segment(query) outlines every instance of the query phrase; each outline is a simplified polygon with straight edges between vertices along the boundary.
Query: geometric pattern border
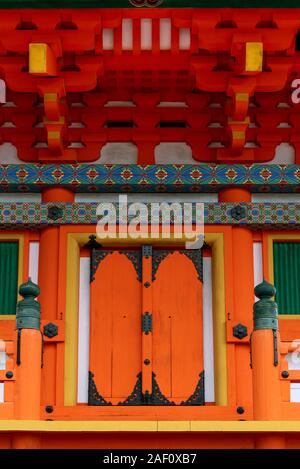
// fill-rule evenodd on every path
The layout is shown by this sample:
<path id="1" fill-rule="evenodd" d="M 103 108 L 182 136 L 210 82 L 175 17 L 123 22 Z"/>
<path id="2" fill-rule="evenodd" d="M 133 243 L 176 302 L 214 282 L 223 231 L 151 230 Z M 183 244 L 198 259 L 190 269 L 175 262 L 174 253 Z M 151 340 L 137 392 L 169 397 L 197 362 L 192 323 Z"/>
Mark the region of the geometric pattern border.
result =
<path id="1" fill-rule="evenodd" d="M 99 203 L 37 203 L 33 202 L 25 203 L 20 202 L 12 203 L 7 202 L 5 203 L 0 203 L 0 229 L 8 227 L 18 229 L 21 227 L 31 227 L 47 225 L 84 224 L 88 224 L 95 225 L 99 219 L 96 212 Z M 299 229 L 300 225 L 300 204 L 294 203 L 204 203 L 204 216 L 205 224 L 210 224 L 222 225 L 226 224 L 233 225 L 248 225 L 256 228 L 269 226 L 270 228 L 275 227 L 280 227 L 290 229 Z M 61 210 L 56 210 L 57 217 L 49 217 L 49 208 L 55 206 Z M 192 205 L 192 221 L 196 222 L 196 204 Z M 122 219 L 119 220 L 118 209 L 118 205 L 113 203 L 117 216 L 117 222 L 122 223 Z M 158 223 L 157 213 L 153 212 L 152 222 Z M 173 215 L 171 211 L 171 224 L 174 220 Z M 238 210 L 240 216 L 235 216 Z M 130 221 L 130 215 L 128 215 L 128 221 Z"/>
<path id="2" fill-rule="evenodd" d="M 181 192 L 186 193 L 217 192 L 226 187 L 244 187 L 253 192 L 300 192 L 300 166 L 295 164 L 284 165 L 272 164 L 254 164 L 250 165 L 234 164 L 218 164 L 181 165 L 177 164 L 143 166 L 139 165 L 125 165 L 119 164 L 113 165 L 91 164 L 9 164 L 0 166 L 0 192 L 39 192 L 44 188 L 55 186 L 63 187 L 71 189 L 75 192 L 157 192 Z"/>

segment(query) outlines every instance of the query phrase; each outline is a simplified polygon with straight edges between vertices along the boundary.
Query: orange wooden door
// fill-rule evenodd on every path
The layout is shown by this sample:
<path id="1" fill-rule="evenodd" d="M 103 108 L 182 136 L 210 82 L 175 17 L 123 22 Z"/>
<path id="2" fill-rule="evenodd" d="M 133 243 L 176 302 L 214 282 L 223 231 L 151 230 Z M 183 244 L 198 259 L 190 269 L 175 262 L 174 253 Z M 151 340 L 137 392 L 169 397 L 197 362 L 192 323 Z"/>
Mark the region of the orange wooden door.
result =
<path id="1" fill-rule="evenodd" d="M 90 405 L 104 405 L 108 403 L 117 404 L 121 401 L 125 400 L 132 391 L 141 368 L 141 283 L 138 279 L 136 269 L 140 269 L 140 251 L 106 251 L 102 250 L 93 252 L 91 261 L 92 271 L 91 292 L 90 343 L 90 368 L 89 401 Z"/>
<path id="2" fill-rule="evenodd" d="M 153 368 L 162 394 L 177 404 L 184 403 L 194 405 L 200 405 L 204 399 L 203 352 L 202 288 L 202 256 L 200 251 L 174 250 L 154 250 L 153 255 Z"/>
<path id="3" fill-rule="evenodd" d="M 134 251 L 93 251 L 91 266 L 91 318 L 89 405 L 204 405 L 203 350 L 202 311 L 202 255 L 200 251 L 172 250 L 153 250 L 149 247 Z"/>

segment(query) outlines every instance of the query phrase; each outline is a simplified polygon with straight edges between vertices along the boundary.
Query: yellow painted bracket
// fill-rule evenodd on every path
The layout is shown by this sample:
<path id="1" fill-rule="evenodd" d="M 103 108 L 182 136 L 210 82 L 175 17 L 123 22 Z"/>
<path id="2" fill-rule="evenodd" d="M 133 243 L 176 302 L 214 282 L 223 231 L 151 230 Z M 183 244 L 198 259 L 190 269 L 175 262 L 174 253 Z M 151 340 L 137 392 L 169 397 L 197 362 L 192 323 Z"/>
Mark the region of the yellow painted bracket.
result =
<path id="1" fill-rule="evenodd" d="M 229 115 L 228 120 L 228 124 L 235 125 L 247 125 L 247 127 L 250 123 L 250 118 L 248 115 L 244 120 L 240 121 L 237 121 L 233 120 Z"/>
<path id="2" fill-rule="evenodd" d="M 43 76 L 57 76 L 57 67 L 55 54 L 49 45 L 45 43 L 29 43 L 29 73 L 36 75 Z"/>
<path id="3" fill-rule="evenodd" d="M 248 116 L 242 121 L 236 121 L 229 117 L 228 121 L 228 125 L 230 129 L 232 138 L 232 149 L 234 153 L 239 154 L 243 151 L 245 143 L 246 135 L 246 131 L 249 125 L 250 119 Z"/>
<path id="4" fill-rule="evenodd" d="M 44 105 L 46 117 L 45 118 L 45 124 L 52 123 L 62 124 L 65 123 L 61 121 L 62 117 L 60 114 L 61 113 L 59 96 L 57 92 L 46 92 L 44 95 Z"/>
<path id="5" fill-rule="evenodd" d="M 249 98 L 249 94 L 245 92 L 236 92 L 235 95 L 235 99 L 236 103 L 246 103 L 248 106 Z"/>
<path id="6" fill-rule="evenodd" d="M 263 61 L 263 43 L 261 42 L 246 42 L 246 46 L 245 69 L 246 72 L 260 72 L 262 71 Z"/>
<path id="7" fill-rule="evenodd" d="M 232 111 L 231 109 L 229 113 L 231 120 L 236 122 L 245 123 L 247 118 L 249 103 L 249 93 L 245 92 L 237 91 L 235 93 L 234 91 Z"/>

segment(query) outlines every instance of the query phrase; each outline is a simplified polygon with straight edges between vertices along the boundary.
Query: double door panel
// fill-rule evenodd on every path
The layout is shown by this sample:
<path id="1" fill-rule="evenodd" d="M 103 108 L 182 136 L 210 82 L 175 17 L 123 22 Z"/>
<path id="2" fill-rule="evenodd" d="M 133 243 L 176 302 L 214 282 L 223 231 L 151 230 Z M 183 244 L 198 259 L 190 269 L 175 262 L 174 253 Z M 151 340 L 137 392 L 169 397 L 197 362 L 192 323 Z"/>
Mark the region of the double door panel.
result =
<path id="1" fill-rule="evenodd" d="M 91 253 L 91 321 L 89 399 L 89 405 L 204 405 L 203 342 L 202 311 L 202 251 L 173 250 L 160 250 L 145 246 L 135 250 L 96 250 Z"/>

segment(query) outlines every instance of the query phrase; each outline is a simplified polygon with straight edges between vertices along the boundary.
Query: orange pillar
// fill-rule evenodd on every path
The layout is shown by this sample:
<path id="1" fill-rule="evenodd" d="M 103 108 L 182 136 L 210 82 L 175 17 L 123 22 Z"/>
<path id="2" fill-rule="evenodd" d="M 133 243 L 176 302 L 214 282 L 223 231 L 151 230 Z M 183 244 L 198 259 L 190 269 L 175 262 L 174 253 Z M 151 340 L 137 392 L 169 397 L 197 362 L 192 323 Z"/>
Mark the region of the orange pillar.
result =
<path id="1" fill-rule="evenodd" d="M 232 329 L 240 323 L 248 328 L 248 338 L 250 333 L 249 329 L 252 319 L 253 296 L 254 282 L 253 249 L 253 235 L 246 225 L 232 225 L 232 255 L 233 289 L 232 293 L 233 299 L 233 311 L 230 311 L 232 320 Z M 252 403 L 251 373 L 248 369 L 249 355 L 249 343 L 241 342 L 238 338 L 235 344 L 236 368 L 236 380 L 237 384 L 236 389 L 237 407 L 241 407 L 246 409 L 250 407 Z M 219 195 L 219 202 L 235 203 L 232 212 L 232 217 L 238 221 L 246 216 L 246 210 L 242 202 L 251 202 L 251 194 L 248 190 L 236 188 L 229 188 L 221 191 Z"/>
<path id="2" fill-rule="evenodd" d="M 221 190 L 219 194 L 219 202 L 236 202 L 234 203 L 243 202 L 251 202 L 251 194 L 247 189 L 239 188 L 227 188 L 222 190 Z"/>
<path id="3" fill-rule="evenodd" d="M 253 301 L 254 278 L 253 255 L 253 238 L 252 233 L 247 227 L 239 225 L 233 225 L 232 230 L 233 262 L 234 284 L 234 289 L 233 293 L 234 299 L 234 318 L 241 322 L 246 321 L 251 322 Z M 219 195 L 219 202 L 233 202 L 237 204 L 234 208 L 232 215 L 238 221 L 242 216 L 247 217 L 243 205 L 239 206 L 238 202 L 251 202 L 251 196 L 250 192 L 244 189 L 224 189 Z"/>
<path id="4" fill-rule="evenodd" d="M 260 299 L 254 305 L 254 326 L 251 343 L 251 349 L 253 381 L 253 407 L 254 419 L 266 421 L 281 420 L 280 407 L 281 398 L 279 360 L 278 354 L 280 349 L 280 339 L 278 331 L 278 322 L 277 305 L 271 298 L 275 295 L 276 291 L 274 287 L 265 281 L 255 287 L 255 295 Z M 258 435 L 256 439 L 256 448 L 263 449 L 270 449 L 285 448 L 285 443 L 284 436 L 270 433 L 266 434 Z"/>
<path id="5" fill-rule="evenodd" d="M 25 298 L 19 302 L 17 306 L 16 323 L 17 330 L 16 371 L 15 414 L 15 419 L 26 420 L 40 420 L 41 386 L 42 346 L 42 337 L 40 329 L 40 304 L 34 299 L 39 293 L 39 287 L 29 280 L 28 282 L 20 286 L 19 293 Z M 39 438 L 33 435 L 20 433 L 13 436 L 12 445 L 13 448 L 39 448 Z"/>
<path id="6" fill-rule="evenodd" d="M 60 319 L 58 308 L 58 280 L 59 258 L 59 225 L 49 226 L 42 229 L 40 235 L 39 258 L 39 284 L 41 288 L 41 294 L 39 298 L 41 304 L 42 318 L 50 321 Z M 44 359 L 44 364 L 42 374 L 42 403 L 46 405 L 55 405 L 56 401 L 56 372 L 57 348 L 56 343 L 45 342 Z M 60 210 L 59 202 L 74 202 L 74 193 L 66 189 L 56 188 L 45 189 L 42 194 L 42 201 L 50 204 L 49 216 L 50 220 L 58 220 L 61 215 Z"/>

